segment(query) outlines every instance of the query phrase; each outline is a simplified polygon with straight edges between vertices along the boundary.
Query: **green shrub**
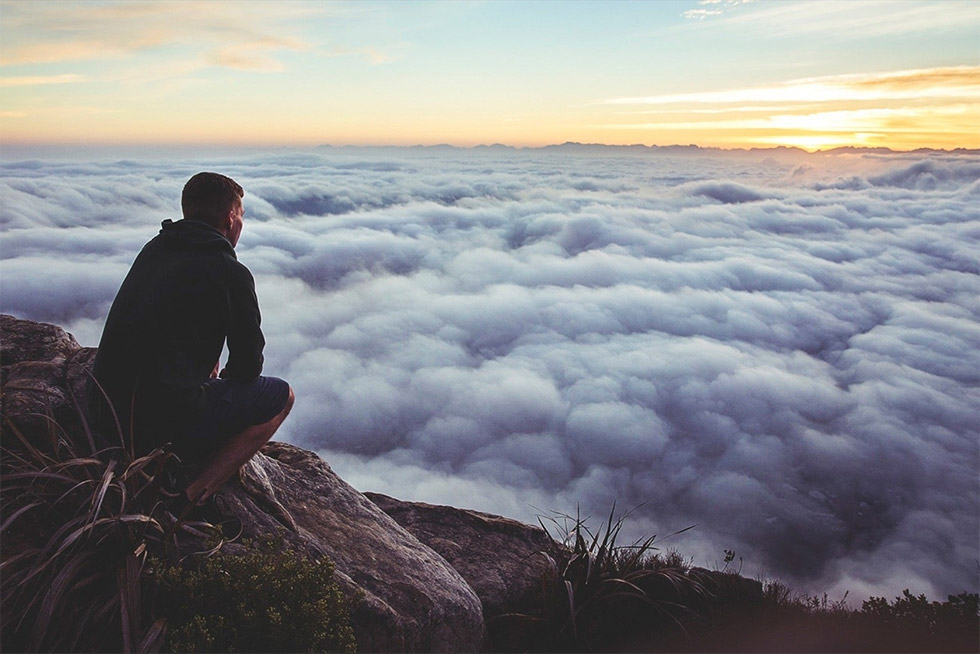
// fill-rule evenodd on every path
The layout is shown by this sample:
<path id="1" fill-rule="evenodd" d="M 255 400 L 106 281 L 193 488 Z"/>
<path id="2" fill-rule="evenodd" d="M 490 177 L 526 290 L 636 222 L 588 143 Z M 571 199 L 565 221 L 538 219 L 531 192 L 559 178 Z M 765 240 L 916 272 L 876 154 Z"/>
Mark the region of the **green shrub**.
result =
<path id="1" fill-rule="evenodd" d="M 219 553 L 201 562 L 196 569 L 154 561 L 152 574 L 159 587 L 158 605 L 167 619 L 169 627 L 167 645 L 173 652 L 355 652 L 356 646 L 350 620 L 348 603 L 333 577 L 334 568 L 331 562 L 312 560 L 268 542 L 243 554 Z"/>

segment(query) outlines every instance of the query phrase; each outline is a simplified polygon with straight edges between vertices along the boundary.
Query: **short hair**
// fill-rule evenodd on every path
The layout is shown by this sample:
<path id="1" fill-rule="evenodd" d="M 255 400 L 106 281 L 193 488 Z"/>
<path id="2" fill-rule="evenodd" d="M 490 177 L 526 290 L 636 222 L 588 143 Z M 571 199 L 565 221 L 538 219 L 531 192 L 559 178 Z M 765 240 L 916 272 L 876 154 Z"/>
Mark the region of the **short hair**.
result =
<path id="1" fill-rule="evenodd" d="M 189 179 L 183 188 L 181 202 L 182 212 L 185 219 L 201 221 L 217 226 L 227 214 L 244 195 L 244 190 L 238 183 L 226 176 L 211 172 L 200 172 Z"/>

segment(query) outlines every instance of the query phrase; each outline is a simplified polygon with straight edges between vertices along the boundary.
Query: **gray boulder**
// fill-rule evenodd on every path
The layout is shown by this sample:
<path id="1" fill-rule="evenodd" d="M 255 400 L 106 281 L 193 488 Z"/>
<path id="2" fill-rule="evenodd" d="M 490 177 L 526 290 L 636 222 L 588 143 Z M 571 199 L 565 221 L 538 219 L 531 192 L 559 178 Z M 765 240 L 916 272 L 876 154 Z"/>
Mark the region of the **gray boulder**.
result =
<path id="1" fill-rule="evenodd" d="M 10 315 L 0 314 L 0 367 L 27 361 L 48 361 L 59 359 L 63 361 L 80 348 L 74 337 L 59 326 L 18 319 Z"/>
<path id="2" fill-rule="evenodd" d="M 0 395 L 0 410 L 6 418 L 13 419 L 21 433 L 34 441 L 49 437 L 56 423 L 73 432 L 82 429 L 82 420 L 78 410 L 84 411 L 85 397 L 85 374 L 75 362 L 85 360 L 92 348 L 81 348 L 73 336 L 58 326 L 19 319 L 0 313 L 0 385 L 4 391 Z M 69 382 L 69 369 L 75 377 Z"/>
<path id="3" fill-rule="evenodd" d="M 409 651 L 442 652 L 473 651 L 479 649 L 483 630 L 483 620 L 478 597 L 455 569 L 340 478 L 317 455 L 288 444 L 272 442 L 256 455 L 243 470 L 239 480 L 219 492 L 217 501 L 225 513 L 236 515 L 244 524 L 244 536 L 253 538 L 279 532 L 287 541 L 312 553 L 325 555 L 336 564 L 336 578 L 349 593 L 363 596 L 352 612 L 359 651 Z"/>
<path id="4" fill-rule="evenodd" d="M 413 535 L 445 558 L 464 578 L 480 598 L 484 616 L 487 620 L 505 613 L 525 612 L 540 608 L 542 583 L 551 577 L 550 565 L 543 553 L 551 553 L 554 544 L 543 529 L 502 517 L 466 509 L 401 501 L 378 493 L 364 493 L 367 497 Z"/>

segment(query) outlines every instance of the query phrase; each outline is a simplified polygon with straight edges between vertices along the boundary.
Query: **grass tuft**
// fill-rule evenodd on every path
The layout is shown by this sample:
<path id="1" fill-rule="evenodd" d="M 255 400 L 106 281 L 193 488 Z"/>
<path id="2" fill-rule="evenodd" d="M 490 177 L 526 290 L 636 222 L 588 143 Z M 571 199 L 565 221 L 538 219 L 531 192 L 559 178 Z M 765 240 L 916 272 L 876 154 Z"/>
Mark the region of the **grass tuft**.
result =
<path id="1" fill-rule="evenodd" d="M 620 543 L 621 531 L 631 511 L 617 517 L 615 504 L 608 517 L 595 528 L 589 524 L 589 518 L 554 512 L 538 519 L 551 540 L 551 550 L 538 553 L 547 560 L 551 574 L 544 580 L 540 609 L 532 613 L 501 615 L 488 622 L 490 646 L 498 650 L 521 649 L 528 651 L 610 651 L 641 640 L 650 632 L 684 630 L 686 622 L 692 617 L 686 606 L 708 593 L 675 551 L 665 555 L 655 546 L 656 536 L 625 544 Z M 536 634 L 532 642 L 525 640 L 531 630 Z M 515 643 L 515 638 L 525 638 L 523 643 Z"/>
<path id="2" fill-rule="evenodd" d="M 154 619 L 141 599 L 145 589 L 145 564 L 150 551 L 178 560 L 199 549 L 203 539 L 220 541 L 220 530 L 208 524 L 181 523 L 167 510 L 163 488 L 163 473 L 179 463 L 175 455 L 161 448 L 135 460 L 123 445 L 86 453 L 52 416 L 31 416 L 32 431 L 25 433 L 22 422 L 0 415 L 0 538 L 4 543 L 0 575 L 0 633 L 5 651 L 145 651 L 159 648 L 165 625 Z M 89 451 L 94 441 L 88 436 L 82 446 Z M 36 424 L 45 425 L 39 433 Z"/>

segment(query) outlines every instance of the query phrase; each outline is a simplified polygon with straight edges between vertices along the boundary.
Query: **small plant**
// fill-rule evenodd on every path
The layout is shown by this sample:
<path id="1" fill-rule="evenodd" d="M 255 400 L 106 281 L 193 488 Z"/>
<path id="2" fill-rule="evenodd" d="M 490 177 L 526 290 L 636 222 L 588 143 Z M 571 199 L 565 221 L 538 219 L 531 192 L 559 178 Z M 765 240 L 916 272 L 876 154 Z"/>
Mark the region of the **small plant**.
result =
<path id="1" fill-rule="evenodd" d="M 726 573 L 730 573 L 740 575 L 743 563 L 742 557 L 738 557 L 739 564 L 737 570 L 729 570 L 736 556 L 735 550 L 726 549 L 724 550 L 725 556 L 724 561 L 725 565 L 721 572 Z"/>
<path id="2" fill-rule="evenodd" d="M 614 505 L 607 520 L 594 529 L 588 525 L 588 518 L 556 513 L 538 520 L 553 542 L 551 551 L 539 553 L 548 560 L 551 576 L 544 586 L 541 611 L 534 615 L 504 615 L 494 620 L 505 624 L 516 620 L 534 623 L 548 635 L 545 641 L 535 644 L 535 648 L 553 651 L 600 651 L 646 641 L 657 630 L 683 630 L 683 621 L 686 617 L 685 601 L 706 591 L 690 574 L 676 551 L 663 556 L 654 545 L 656 535 L 624 546 L 617 542 L 629 512 L 617 518 Z M 544 524 L 550 522 L 555 534 Z"/>
<path id="3" fill-rule="evenodd" d="M 269 542 L 260 546 L 248 545 L 248 552 L 241 554 L 219 553 L 202 561 L 195 567 L 170 565 L 156 559 L 152 564 L 152 575 L 159 587 L 158 601 L 170 626 L 166 645 L 174 652 L 355 652 L 356 648 L 347 601 L 333 577 L 333 563 L 309 559 Z"/>

